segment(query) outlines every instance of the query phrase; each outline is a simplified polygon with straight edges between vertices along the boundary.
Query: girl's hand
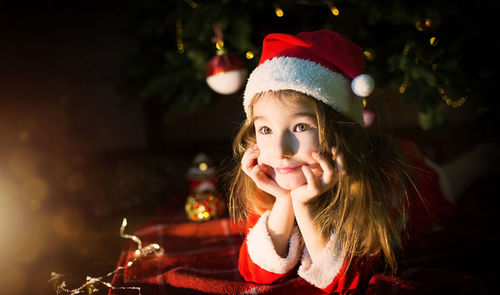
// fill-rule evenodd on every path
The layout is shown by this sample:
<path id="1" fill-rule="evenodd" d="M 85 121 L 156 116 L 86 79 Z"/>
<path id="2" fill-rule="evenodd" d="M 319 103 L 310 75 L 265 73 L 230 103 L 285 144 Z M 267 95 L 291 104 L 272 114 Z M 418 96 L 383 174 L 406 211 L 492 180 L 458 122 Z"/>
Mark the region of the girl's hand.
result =
<path id="1" fill-rule="evenodd" d="M 340 176 L 343 172 L 343 164 L 341 158 L 337 155 L 336 148 L 332 147 L 331 151 L 335 160 L 337 168 L 337 173 L 335 173 L 335 169 L 325 157 L 316 152 L 312 154 L 313 157 L 321 167 L 322 173 L 316 176 L 309 166 L 305 165 L 302 166 L 302 170 L 306 179 L 306 184 L 303 185 L 291 191 L 291 195 L 293 202 L 296 202 L 300 204 L 304 204 L 310 200 L 322 194 L 334 186 L 338 181 Z"/>
<path id="2" fill-rule="evenodd" d="M 257 159 L 259 155 L 260 151 L 256 143 L 255 145 L 248 149 L 243 156 L 241 162 L 242 169 L 254 182 L 258 188 L 276 198 L 280 198 L 289 197 L 290 192 L 284 189 L 277 184 L 274 179 L 269 176 L 271 173 L 270 169 L 267 165 L 258 164 Z"/>

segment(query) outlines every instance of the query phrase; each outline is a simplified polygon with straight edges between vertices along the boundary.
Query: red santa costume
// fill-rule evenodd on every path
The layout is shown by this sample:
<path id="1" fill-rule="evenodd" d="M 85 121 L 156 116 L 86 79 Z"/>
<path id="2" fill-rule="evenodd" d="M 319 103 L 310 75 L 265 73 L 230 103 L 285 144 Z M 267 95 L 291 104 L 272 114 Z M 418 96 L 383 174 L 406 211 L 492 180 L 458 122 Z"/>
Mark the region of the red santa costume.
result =
<path id="1" fill-rule="evenodd" d="M 359 124 L 363 125 L 362 112 L 362 99 L 353 95 L 352 91 L 359 96 L 368 96 L 373 88 L 373 81 L 363 73 L 364 62 L 361 48 L 343 36 L 334 32 L 324 30 L 313 32 L 302 32 L 295 36 L 284 34 L 270 34 L 264 40 L 260 63 L 250 76 L 244 94 L 244 107 L 248 117 L 252 97 L 257 93 L 269 90 L 295 90 L 320 100 Z M 265 284 L 275 283 L 297 274 L 303 279 L 327 293 L 336 292 L 342 293 L 359 287 L 367 283 L 378 263 L 378 258 L 355 258 L 346 270 L 348 258 L 342 256 L 338 245 L 333 245 L 335 232 L 332 235 L 327 246 L 320 254 L 316 262 L 312 261 L 296 224 L 290 237 L 287 257 L 282 257 L 277 254 L 267 228 L 267 222 L 270 210 L 260 215 L 250 214 L 248 221 L 247 234 L 239 253 L 239 270 L 244 279 L 248 281 Z M 410 240 L 416 238 L 430 229 L 436 224 L 453 214 L 454 206 L 446 197 L 447 192 L 445 175 L 440 174 L 439 167 L 424 159 L 410 142 L 402 141 L 402 148 L 419 173 L 419 177 L 415 180 L 416 188 L 410 196 L 409 215 L 406 231 Z"/>

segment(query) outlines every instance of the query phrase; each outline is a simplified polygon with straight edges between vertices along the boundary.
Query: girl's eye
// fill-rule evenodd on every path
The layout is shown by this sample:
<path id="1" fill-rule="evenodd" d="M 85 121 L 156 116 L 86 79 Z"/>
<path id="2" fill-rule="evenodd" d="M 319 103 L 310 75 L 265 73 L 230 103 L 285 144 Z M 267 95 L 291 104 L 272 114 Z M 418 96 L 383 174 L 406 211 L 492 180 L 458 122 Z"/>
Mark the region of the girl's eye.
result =
<path id="1" fill-rule="evenodd" d="M 271 133 L 271 129 L 270 128 L 265 126 L 265 127 L 260 128 L 260 132 L 263 134 L 269 134 Z"/>
<path id="2" fill-rule="evenodd" d="M 302 123 L 295 125 L 294 131 L 299 132 L 305 131 L 310 128 L 309 127 L 307 124 Z"/>

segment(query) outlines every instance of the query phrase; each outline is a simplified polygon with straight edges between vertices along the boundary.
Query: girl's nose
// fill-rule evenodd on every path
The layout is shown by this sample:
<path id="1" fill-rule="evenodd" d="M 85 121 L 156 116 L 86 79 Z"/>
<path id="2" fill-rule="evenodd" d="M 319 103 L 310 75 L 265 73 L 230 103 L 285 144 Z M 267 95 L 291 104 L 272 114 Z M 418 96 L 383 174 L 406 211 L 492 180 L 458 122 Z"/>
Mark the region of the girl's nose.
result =
<path id="1" fill-rule="evenodd" d="M 298 146 L 298 142 L 295 136 L 290 132 L 283 132 L 279 138 L 278 137 L 277 150 L 277 156 L 281 158 L 287 158 L 291 157 L 295 154 L 296 154 Z"/>

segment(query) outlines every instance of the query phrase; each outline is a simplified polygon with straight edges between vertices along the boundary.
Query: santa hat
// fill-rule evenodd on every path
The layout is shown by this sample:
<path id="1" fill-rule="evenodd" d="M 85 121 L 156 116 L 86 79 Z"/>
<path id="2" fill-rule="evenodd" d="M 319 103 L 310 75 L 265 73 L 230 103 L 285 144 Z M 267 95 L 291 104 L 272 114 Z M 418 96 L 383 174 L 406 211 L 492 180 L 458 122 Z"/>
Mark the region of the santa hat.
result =
<path id="1" fill-rule="evenodd" d="M 368 96 L 372 92 L 374 85 L 373 81 L 368 75 L 362 74 L 364 69 L 364 59 L 362 49 L 344 36 L 335 32 L 327 30 L 322 30 L 311 32 L 302 32 L 294 36 L 280 33 L 270 34 L 264 38 L 261 58 L 259 64 L 249 77 L 244 94 L 244 108 L 248 117 L 252 98 L 255 94 L 271 90 L 294 90 L 306 94 L 323 102 L 359 124 L 363 125 L 362 107 L 363 109 L 362 99 L 353 95 L 352 91 L 358 96 Z"/>

